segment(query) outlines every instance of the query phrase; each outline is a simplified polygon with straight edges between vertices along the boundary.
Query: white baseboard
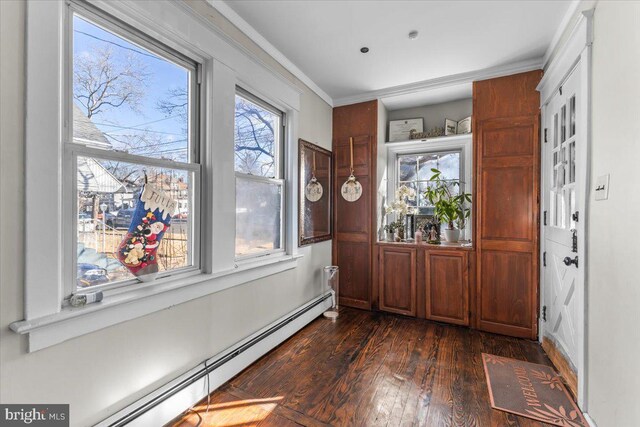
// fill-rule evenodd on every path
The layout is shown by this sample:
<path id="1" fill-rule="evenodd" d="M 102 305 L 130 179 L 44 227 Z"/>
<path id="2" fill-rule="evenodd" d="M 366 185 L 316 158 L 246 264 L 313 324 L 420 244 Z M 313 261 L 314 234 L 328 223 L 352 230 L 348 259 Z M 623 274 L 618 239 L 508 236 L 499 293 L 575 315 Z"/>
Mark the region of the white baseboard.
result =
<path id="1" fill-rule="evenodd" d="M 150 404 L 153 400 L 165 394 L 177 385 L 194 376 L 204 368 L 211 365 L 220 359 L 233 353 L 261 335 L 279 325 L 280 327 L 235 356 L 208 374 L 209 386 L 211 392 L 239 373 L 269 351 L 273 349 L 331 307 L 332 299 L 325 294 L 307 303 L 270 324 L 231 347 L 219 353 L 167 384 L 97 424 L 98 427 L 118 426 L 122 425 L 147 427 L 153 425 L 164 425 L 192 406 L 207 395 L 208 387 L 206 375 L 196 380 L 178 392 L 163 400 L 136 418 L 124 423 L 123 420 L 131 414 Z M 281 324 L 291 318 L 287 324 Z"/>
<path id="2" fill-rule="evenodd" d="M 593 427 L 597 427 L 597 425 L 594 420 L 590 417 L 588 413 L 583 413 L 583 415 L 589 425 L 589 426 Z"/>

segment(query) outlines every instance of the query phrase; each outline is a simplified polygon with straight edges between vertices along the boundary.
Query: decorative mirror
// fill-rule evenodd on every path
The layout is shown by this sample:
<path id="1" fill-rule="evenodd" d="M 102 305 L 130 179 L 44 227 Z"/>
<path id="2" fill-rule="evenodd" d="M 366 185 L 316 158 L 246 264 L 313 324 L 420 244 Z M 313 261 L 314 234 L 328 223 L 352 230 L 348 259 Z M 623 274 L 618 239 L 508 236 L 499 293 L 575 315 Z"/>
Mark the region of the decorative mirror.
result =
<path id="1" fill-rule="evenodd" d="M 332 239 L 332 223 L 331 219 L 332 205 L 332 152 L 306 141 L 299 139 L 299 246 Z"/>

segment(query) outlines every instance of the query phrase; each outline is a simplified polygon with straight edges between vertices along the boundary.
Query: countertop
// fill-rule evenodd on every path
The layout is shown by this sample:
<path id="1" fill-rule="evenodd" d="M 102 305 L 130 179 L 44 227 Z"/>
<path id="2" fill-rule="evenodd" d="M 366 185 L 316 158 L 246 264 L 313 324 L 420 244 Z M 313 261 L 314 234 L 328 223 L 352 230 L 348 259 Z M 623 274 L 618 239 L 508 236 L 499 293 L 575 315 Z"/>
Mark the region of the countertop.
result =
<path id="1" fill-rule="evenodd" d="M 440 245 L 423 242 L 419 243 L 411 242 L 399 242 L 379 241 L 375 243 L 378 245 L 403 247 L 420 248 L 436 250 L 439 249 L 452 249 L 473 251 L 475 248 L 472 242 L 458 242 L 452 243 L 443 241 Z"/>

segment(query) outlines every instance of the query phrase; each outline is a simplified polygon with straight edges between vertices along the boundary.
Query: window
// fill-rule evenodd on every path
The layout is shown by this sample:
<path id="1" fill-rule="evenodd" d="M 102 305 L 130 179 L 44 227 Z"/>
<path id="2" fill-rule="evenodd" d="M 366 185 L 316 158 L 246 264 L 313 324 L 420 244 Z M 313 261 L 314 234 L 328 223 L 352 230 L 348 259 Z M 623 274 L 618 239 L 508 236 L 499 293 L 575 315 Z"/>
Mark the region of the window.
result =
<path id="1" fill-rule="evenodd" d="M 197 269 L 199 264 L 197 243 L 199 159 L 196 119 L 198 109 L 197 64 L 168 48 L 141 36 L 134 30 L 89 12 L 72 11 L 72 52 L 67 79 L 70 83 L 68 114 L 72 117 L 70 134 L 65 143 L 65 160 L 75 175 L 66 182 L 73 182 L 72 206 L 68 207 L 77 217 L 72 248 L 76 255 L 74 264 L 75 284 L 70 290 L 138 283 L 133 274 L 118 261 L 119 246 L 126 237 L 141 191 L 146 181 L 176 201 L 176 208 L 169 226 L 162 237 L 155 256 L 160 276 L 190 269 Z"/>
<path id="2" fill-rule="evenodd" d="M 437 169 L 441 171 L 444 178 L 451 181 L 456 180 L 460 180 L 460 185 L 465 191 L 464 180 L 464 176 L 462 172 L 462 150 L 457 150 L 453 151 L 444 151 L 402 154 L 397 154 L 397 171 L 396 188 L 402 185 L 415 189 L 417 198 L 409 203 L 418 208 L 418 214 L 427 215 L 433 215 L 433 208 L 425 198 L 424 193 L 430 184 L 430 179 L 433 174 L 432 169 Z M 454 194 L 458 194 L 459 188 L 452 185 L 451 190 Z"/>
<path id="3" fill-rule="evenodd" d="M 69 0 L 26 3 L 27 34 L 26 66 L 25 165 L 25 253 L 25 319 L 11 323 L 11 330 L 29 336 L 29 351 L 34 351 L 90 332 L 297 267 L 300 256 L 291 234 L 283 232 L 283 217 L 293 217 L 294 209 L 283 210 L 284 200 L 296 199 L 295 191 L 282 180 L 294 167 L 295 154 L 283 151 L 283 131 L 288 131 L 287 140 L 295 140 L 301 93 L 296 86 L 259 63 L 248 61 L 236 45 L 187 12 L 178 2 L 92 2 Z M 159 274 L 155 282 L 144 284 L 116 262 L 115 247 L 121 243 L 136 206 L 137 194 L 145 180 L 169 194 L 176 203 L 172 220 L 158 247 Z M 264 110 L 262 126 L 248 108 L 238 127 L 254 125 L 256 138 L 235 154 L 229 143 L 235 137 L 232 114 L 238 82 L 247 82 L 267 98 L 279 100 L 277 109 L 239 90 L 240 97 Z M 242 228 L 248 245 L 242 256 L 281 252 L 277 255 L 246 263 L 237 262 L 235 227 L 236 213 L 233 206 L 236 172 L 240 195 L 254 193 L 238 207 L 254 230 Z M 67 305 L 69 295 L 98 289 L 105 291 L 102 303 L 79 309 Z M 260 156 L 244 157 L 246 168 L 234 168 L 234 157 L 264 149 Z M 282 127 L 285 116 L 291 126 Z"/>
<path id="4" fill-rule="evenodd" d="M 270 254 L 284 251 L 284 209 L 285 191 L 283 175 L 283 113 L 272 106 L 242 90 L 238 89 L 235 100 L 235 116 L 234 139 L 236 183 L 236 222 L 235 255 L 237 259 Z"/>

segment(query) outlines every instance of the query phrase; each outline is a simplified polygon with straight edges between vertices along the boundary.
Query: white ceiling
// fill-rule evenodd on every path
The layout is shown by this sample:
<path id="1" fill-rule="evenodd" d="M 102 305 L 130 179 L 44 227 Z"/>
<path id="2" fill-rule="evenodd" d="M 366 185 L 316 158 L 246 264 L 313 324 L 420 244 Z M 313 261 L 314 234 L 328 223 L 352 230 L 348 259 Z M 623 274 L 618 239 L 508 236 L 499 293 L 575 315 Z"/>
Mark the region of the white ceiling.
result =
<path id="1" fill-rule="evenodd" d="M 564 0 L 434 1 L 365 1 L 277 0 L 262 1 L 246 0 L 228 0 L 224 2 L 334 100 L 338 100 L 388 88 L 494 68 L 523 61 L 542 58 L 569 8 L 571 1 Z M 412 30 L 419 30 L 419 38 L 410 41 L 407 34 Z M 360 53 L 361 46 L 367 46 L 371 50 L 366 54 Z M 461 97 L 459 89 L 452 89 L 456 97 Z M 411 103 L 401 102 L 403 108 Z"/>

